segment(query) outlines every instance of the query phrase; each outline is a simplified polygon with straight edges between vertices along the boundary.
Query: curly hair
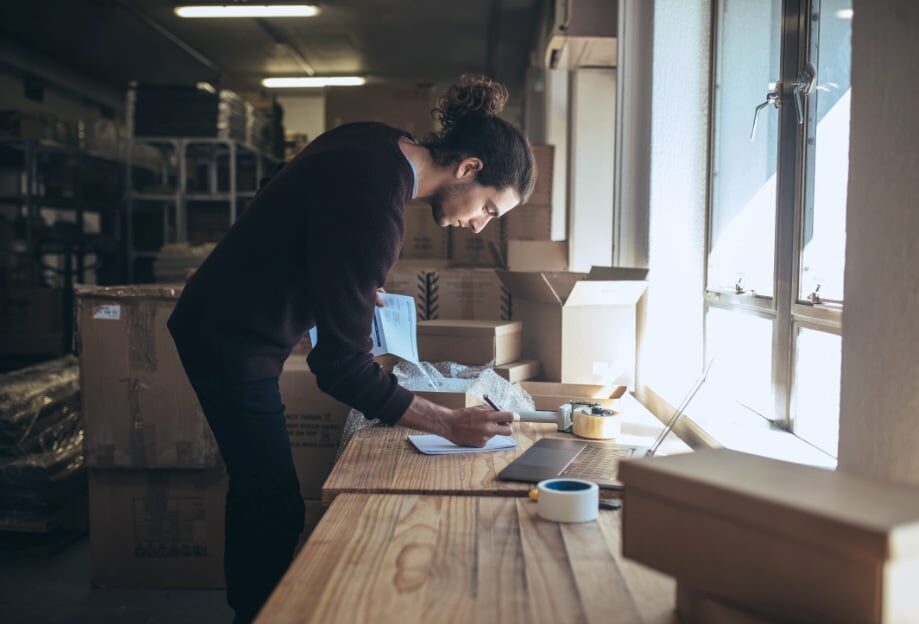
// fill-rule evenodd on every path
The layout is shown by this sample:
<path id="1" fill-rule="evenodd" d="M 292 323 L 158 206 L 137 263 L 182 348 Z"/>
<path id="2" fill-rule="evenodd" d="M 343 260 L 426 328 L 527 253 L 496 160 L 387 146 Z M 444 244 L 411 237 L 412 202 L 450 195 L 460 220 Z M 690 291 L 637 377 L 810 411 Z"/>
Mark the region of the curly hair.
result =
<path id="1" fill-rule="evenodd" d="M 515 188 L 523 204 L 532 193 L 536 175 L 534 158 L 529 142 L 518 128 L 497 116 L 503 110 L 508 98 L 507 89 L 501 84 L 481 75 L 463 74 L 438 100 L 432 114 L 441 124 L 441 130 L 424 138 L 420 143 L 430 150 L 433 159 L 439 166 L 447 166 L 468 157 L 480 158 L 484 166 L 475 179 L 479 184 L 500 189 Z"/>

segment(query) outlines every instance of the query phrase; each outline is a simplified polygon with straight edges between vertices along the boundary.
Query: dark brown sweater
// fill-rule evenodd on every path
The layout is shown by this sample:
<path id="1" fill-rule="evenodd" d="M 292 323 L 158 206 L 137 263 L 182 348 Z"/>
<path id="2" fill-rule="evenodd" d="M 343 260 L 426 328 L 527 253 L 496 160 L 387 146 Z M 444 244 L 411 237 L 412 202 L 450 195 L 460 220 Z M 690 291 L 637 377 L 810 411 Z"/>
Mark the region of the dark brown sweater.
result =
<path id="1" fill-rule="evenodd" d="M 358 123 L 341 126 L 318 137 L 268 182 L 186 285 L 168 324 L 190 376 L 217 376 L 234 380 L 253 380 L 278 376 L 291 349 L 310 327 L 317 326 L 319 340 L 307 359 L 321 390 L 368 415 L 392 424 L 400 418 L 414 396 L 381 370 L 368 353 L 376 290 L 382 286 L 401 249 L 404 233 L 403 208 L 413 191 L 413 171 L 398 146 L 399 137 L 411 135 L 380 123 Z"/>

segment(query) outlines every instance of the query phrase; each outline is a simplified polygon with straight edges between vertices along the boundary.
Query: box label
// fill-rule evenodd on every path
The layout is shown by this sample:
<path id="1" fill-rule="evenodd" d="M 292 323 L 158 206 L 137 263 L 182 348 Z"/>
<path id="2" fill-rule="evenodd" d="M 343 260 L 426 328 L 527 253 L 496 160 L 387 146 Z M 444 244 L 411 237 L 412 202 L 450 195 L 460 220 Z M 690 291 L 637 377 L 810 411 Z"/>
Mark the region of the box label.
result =
<path id="1" fill-rule="evenodd" d="M 121 304 L 102 304 L 94 308 L 92 318 L 98 320 L 121 320 Z"/>

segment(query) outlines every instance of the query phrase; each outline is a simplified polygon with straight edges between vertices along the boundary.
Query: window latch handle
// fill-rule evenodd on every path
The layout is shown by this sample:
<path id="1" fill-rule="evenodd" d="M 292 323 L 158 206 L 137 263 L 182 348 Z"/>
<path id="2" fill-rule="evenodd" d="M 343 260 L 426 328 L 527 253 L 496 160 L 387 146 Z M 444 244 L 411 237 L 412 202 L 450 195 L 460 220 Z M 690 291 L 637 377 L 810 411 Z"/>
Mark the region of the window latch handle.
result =
<path id="1" fill-rule="evenodd" d="M 760 111 L 771 104 L 778 110 L 781 106 L 781 83 L 776 82 L 772 87 L 771 90 L 767 92 L 765 101 L 755 107 L 754 116 L 750 137 L 750 141 L 753 142 L 755 138 L 755 134 L 758 122 L 758 118 Z"/>
<path id="2" fill-rule="evenodd" d="M 812 94 L 815 88 L 816 82 L 816 72 L 812 64 L 807 63 L 793 84 L 793 94 L 795 105 L 798 125 L 804 124 L 805 114 L 804 98 Z"/>

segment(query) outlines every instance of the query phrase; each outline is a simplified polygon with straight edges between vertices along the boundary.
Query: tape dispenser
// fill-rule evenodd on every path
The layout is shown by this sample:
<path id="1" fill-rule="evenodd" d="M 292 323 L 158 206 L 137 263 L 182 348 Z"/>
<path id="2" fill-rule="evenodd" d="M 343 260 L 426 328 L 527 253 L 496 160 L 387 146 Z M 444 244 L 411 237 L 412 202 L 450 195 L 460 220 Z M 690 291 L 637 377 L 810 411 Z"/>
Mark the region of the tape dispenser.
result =
<path id="1" fill-rule="evenodd" d="M 619 413 L 613 410 L 606 409 L 595 403 L 585 402 L 569 402 L 560 406 L 556 412 L 546 411 L 519 412 L 521 421 L 543 423 L 556 424 L 559 431 L 572 432 L 577 436 L 592 439 L 609 439 L 617 437 L 621 430 L 621 417 Z"/>

